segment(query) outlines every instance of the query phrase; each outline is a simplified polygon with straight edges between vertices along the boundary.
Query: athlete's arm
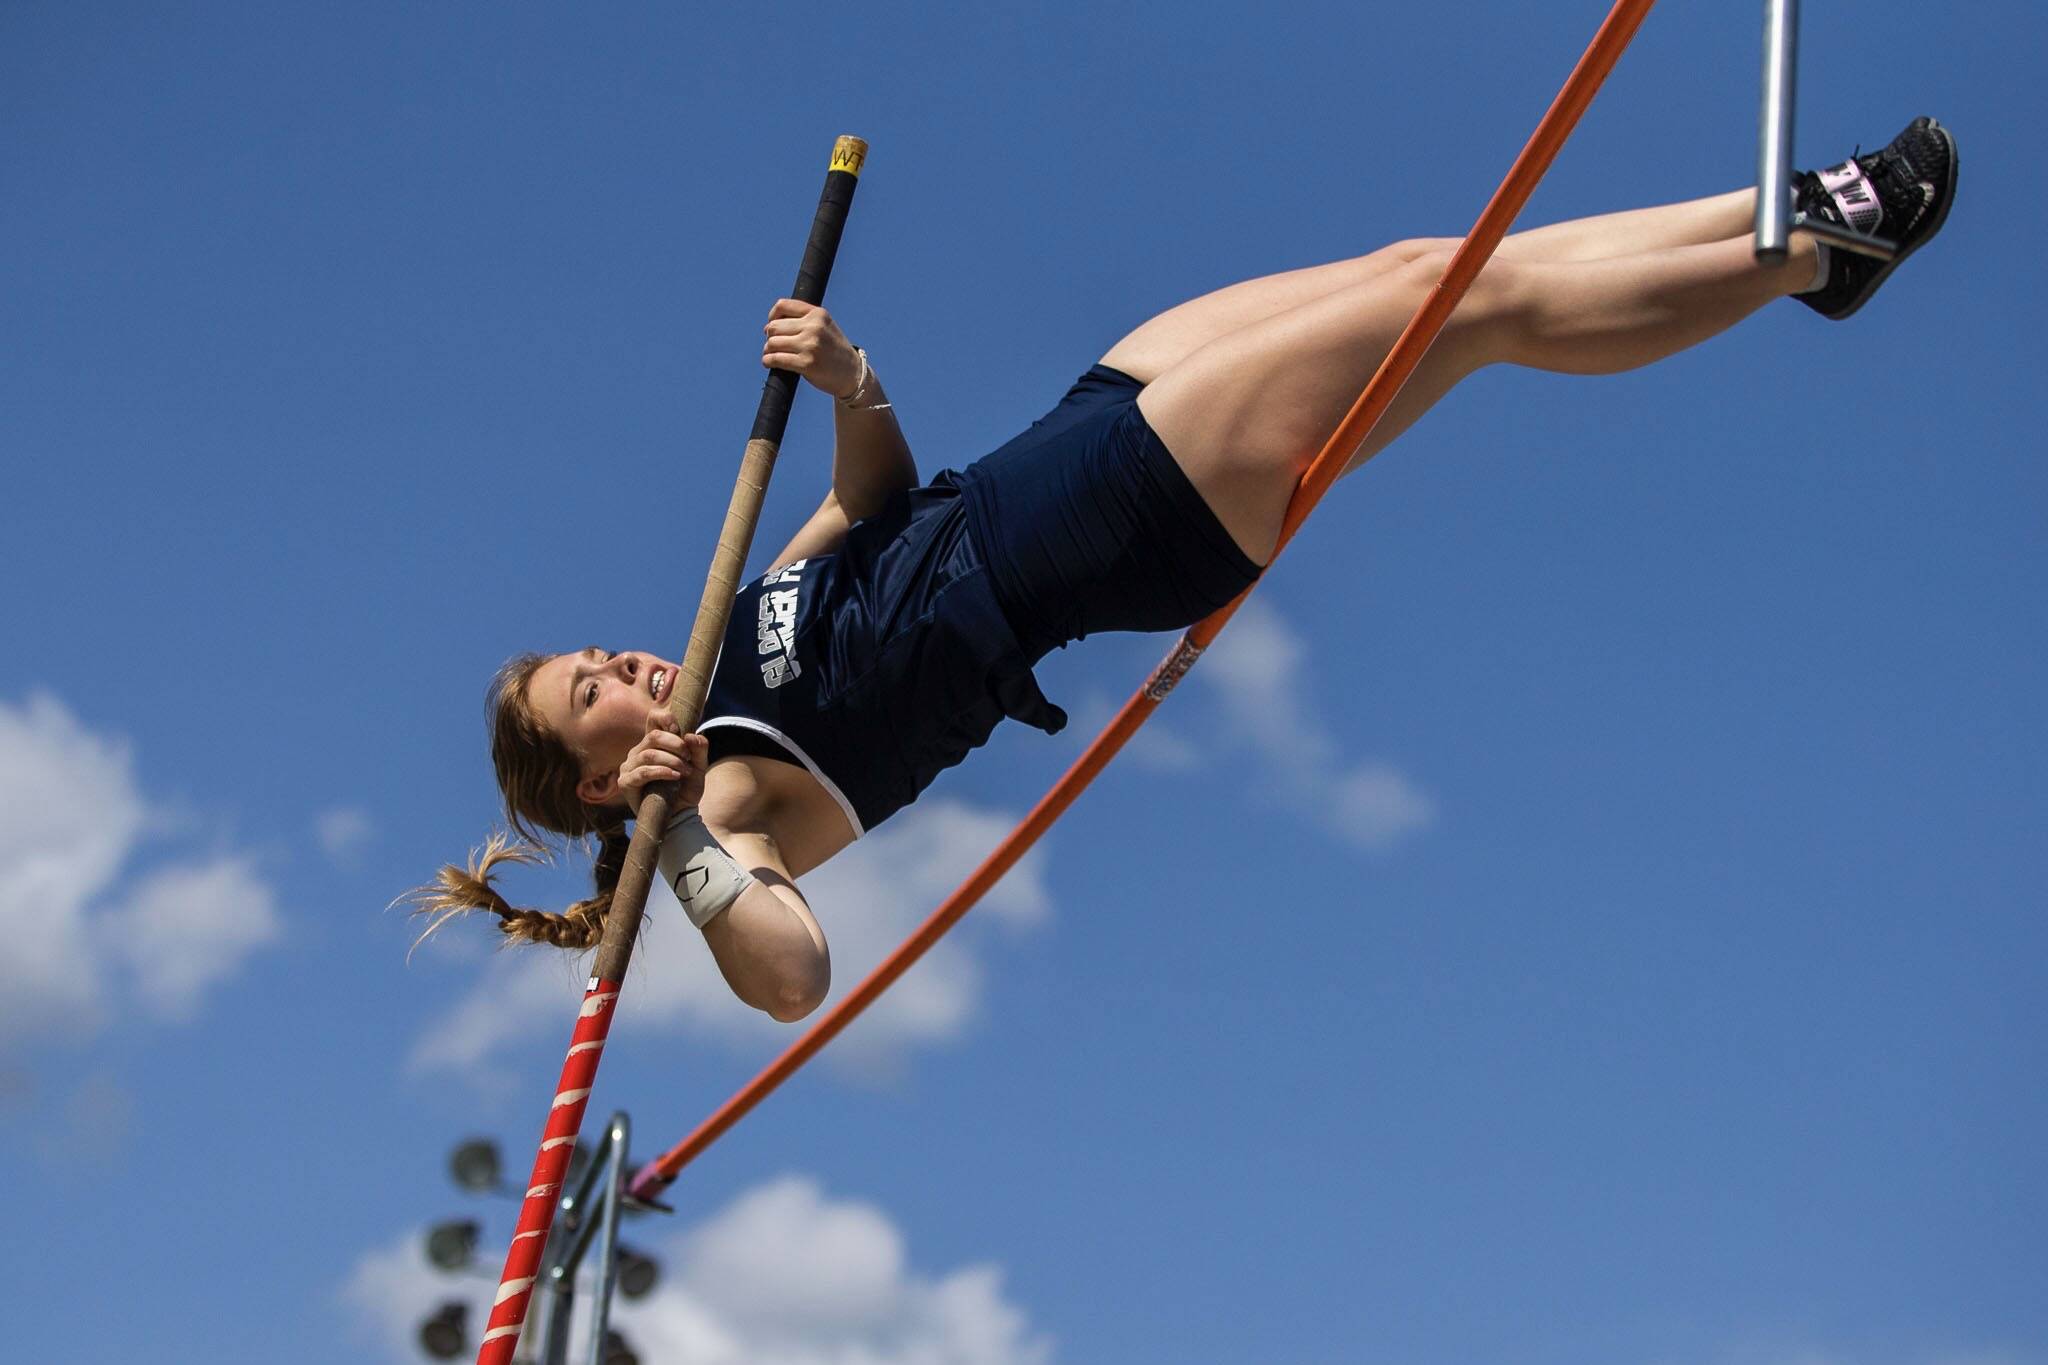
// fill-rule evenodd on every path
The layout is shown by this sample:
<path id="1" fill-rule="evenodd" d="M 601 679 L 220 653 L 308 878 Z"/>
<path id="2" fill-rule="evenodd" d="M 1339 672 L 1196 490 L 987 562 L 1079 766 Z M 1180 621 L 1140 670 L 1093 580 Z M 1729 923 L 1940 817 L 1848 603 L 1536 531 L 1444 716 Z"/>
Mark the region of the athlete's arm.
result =
<path id="1" fill-rule="evenodd" d="M 853 520 L 844 513 L 833 493 L 829 492 L 820 507 L 773 560 L 769 568 L 771 572 L 812 556 L 835 553 L 844 540 Z"/>
<path id="2" fill-rule="evenodd" d="M 893 494 L 917 486 L 917 468 L 881 382 L 823 307 L 785 299 L 776 304 L 764 329 L 763 365 L 793 371 L 838 400 L 834 405 L 835 445 L 831 490 L 818 510 L 774 562 L 778 567 L 800 559 L 837 550 L 851 524 L 879 511 Z"/>
<path id="3" fill-rule="evenodd" d="M 684 906 L 703 933 L 719 969 L 734 993 L 745 1003 L 783 1022 L 794 1022 L 815 1010 L 829 990 L 829 953 L 822 931 L 789 875 L 773 839 L 697 825 L 698 857 L 707 856 L 724 869 L 707 877 L 710 887 Z M 619 787 L 636 818 L 647 787 L 660 782 L 678 783 L 669 829 L 670 838 L 680 838 L 676 822 L 695 811 L 704 795 L 708 746 L 702 734 L 681 735 L 665 710 L 650 712 L 648 731 L 620 766 Z M 727 903 L 712 902 L 706 920 L 704 895 L 716 895 L 721 881 Z M 746 883 L 734 897 L 731 888 L 735 881 Z"/>
<path id="4" fill-rule="evenodd" d="M 829 952 L 824 935 L 801 892 L 783 871 L 771 840 L 722 830 L 719 839 L 733 857 L 749 871 L 754 881 L 728 909 L 702 926 L 703 936 L 725 980 L 742 1001 L 782 1022 L 794 1022 L 813 1012 L 824 999 L 830 986 Z"/>

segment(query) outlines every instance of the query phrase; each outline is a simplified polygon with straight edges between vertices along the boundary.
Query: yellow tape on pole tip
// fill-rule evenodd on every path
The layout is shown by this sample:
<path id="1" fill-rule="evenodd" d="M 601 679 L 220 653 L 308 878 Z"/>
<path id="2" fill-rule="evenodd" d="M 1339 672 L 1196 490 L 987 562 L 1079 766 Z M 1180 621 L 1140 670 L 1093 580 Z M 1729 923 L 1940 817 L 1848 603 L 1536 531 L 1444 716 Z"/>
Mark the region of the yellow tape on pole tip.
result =
<path id="1" fill-rule="evenodd" d="M 844 171 L 857 177 L 863 166 L 869 145 L 859 137 L 847 135 L 837 138 L 828 171 Z"/>

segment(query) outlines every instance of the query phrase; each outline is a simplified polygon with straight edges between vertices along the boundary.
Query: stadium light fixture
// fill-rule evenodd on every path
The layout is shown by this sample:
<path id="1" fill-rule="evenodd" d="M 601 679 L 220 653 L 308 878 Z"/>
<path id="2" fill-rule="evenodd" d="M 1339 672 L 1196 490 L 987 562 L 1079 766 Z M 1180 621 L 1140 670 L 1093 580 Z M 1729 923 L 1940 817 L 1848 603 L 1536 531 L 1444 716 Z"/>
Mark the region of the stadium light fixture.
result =
<path id="1" fill-rule="evenodd" d="M 454 1360 L 467 1353 L 467 1305 L 459 1301 L 450 1300 L 444 1302 L 435 1312 L 421 1323 L 418 1332 L 419 1345 L 428 1356 L 437 1360 Z"/>
<path id="2" fill-rule="evenodd" d="M 456 1220 L 438 1224 L 429 1229 L 426 1239 L 426 1255 L 431 1264 L 443 1271 L 456 1272 L 469 1268 L 473 1264 L 481 1229 L 479 1224 L 472 1220 Z"/>
<path id="3" fill-rule="evenodd" d="M 498 1146 L 489 1139 L 470 1139 L 457 1146 L 450 1156 L 450 1172 L 457 1186 L 472 1193 L 494 1193 L 502 1189 L 502 1170 Z"/>
<path id="4" fill-rule="evenodd" d="M 655 1259 L 641 1252 L 621 1245 L 618 1249 L 617 1287 L 627 1299 L 637 1300 L 643 1298 L 653 1290 L 659 1278 L 660 1266 Z"/>

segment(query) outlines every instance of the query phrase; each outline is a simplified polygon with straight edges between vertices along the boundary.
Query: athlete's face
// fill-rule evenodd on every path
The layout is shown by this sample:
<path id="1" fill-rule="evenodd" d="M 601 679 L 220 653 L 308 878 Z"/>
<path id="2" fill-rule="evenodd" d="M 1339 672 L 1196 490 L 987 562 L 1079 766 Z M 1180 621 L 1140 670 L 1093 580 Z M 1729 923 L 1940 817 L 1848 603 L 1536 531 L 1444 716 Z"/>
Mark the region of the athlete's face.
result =
<path id="1" fill-rule="evenodd" d="M 644 652 L 613 653 L 593 646 L 580 652 L 556 655 L 539 666 L 530 679 L 527 697 L 542 722 L 564 741 L 583 767 L 578 795 L 591 804 L 607 804 L 616 798 L 618 769 L 630 750 L 646 735 L 650 714 L 664 708 L 676 680 L 676 664 Z"/>

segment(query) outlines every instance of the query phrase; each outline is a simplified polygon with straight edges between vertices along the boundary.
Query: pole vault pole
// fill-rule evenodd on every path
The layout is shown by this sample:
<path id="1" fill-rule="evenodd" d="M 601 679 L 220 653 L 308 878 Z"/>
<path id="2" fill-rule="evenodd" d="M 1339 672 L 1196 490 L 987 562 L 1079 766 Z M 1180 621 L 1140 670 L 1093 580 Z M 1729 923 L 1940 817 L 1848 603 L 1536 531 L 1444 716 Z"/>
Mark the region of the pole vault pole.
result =
<path id="1" fill-rule="evenodd" d="M 674 787 L 652 787 L 644 798 L 553 1099 L 477 1361 L 479 1365 L 509 1365 L 518 1342 L 567 1169 L 641 923 Z M 777 369 L 769 373 L 669 707 L 684 734 L 695 730 L 798 384 L 795 372 Z M 791 298 L 810 303 L 821 303 L 868 144 L 848 135 L 837 140 Z"/>
<path id="2" fill-rule="evenodd" d="M 797 1041 L 674 1147 L 639 1170 L 629 1188 L 633 1197 L 652 1201 L 693 1160 L 838 1034 L 945 934 L 1029 849 L 1119 751 L 1193 665 L 1252 589 L 1246 591 L 1192 628 L 1061 779 L 953 894 L 895 951 Z M 1618 0 L 1441 278 L 1300 482 L 1285 515 L 1276 557 L 1350 460 L 1413 373 L 1456 306 L 1523 207 L 1649 11 L 1655 0 Z"/>

